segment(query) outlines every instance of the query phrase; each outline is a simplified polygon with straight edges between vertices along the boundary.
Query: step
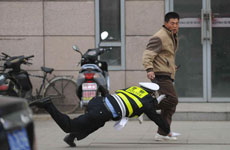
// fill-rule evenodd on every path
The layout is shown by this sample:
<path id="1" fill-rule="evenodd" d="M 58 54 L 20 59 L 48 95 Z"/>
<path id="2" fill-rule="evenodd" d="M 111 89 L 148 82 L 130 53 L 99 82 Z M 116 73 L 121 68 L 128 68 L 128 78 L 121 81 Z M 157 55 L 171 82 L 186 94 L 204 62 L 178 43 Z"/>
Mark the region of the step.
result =
<path id="1" fill-rule="evenodd" d="M 177 109 L 176 112 L 173 116 L 173 120 L 178 121 L 230 121 L 230 103 L 180 103 L 177 105 Z M 148 120 L 150 119 L 146 116 L 144 116 L 144 120 Z"/>
<path id="2" fill-rule="evenodd" d="M 173 116 L 173 120 L 182 121 L 229 121 L 230 119 L 230 103 L 179 103 L 177 107 L 177 109 L 175 115 Z"/>

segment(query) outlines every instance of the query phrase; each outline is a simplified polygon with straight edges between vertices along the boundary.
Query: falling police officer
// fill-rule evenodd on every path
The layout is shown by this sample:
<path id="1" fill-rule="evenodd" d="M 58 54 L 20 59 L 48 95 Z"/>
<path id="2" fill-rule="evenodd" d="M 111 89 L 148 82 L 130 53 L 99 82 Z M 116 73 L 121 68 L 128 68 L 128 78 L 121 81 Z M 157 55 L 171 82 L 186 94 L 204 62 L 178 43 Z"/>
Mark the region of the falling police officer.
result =
<path id="1" fill-rule="evenodd" d="M 137 116 L 139 116 L 144 113 L 145 114 L 163 130 L 168 134 L 170 133 L 170 128 L 167 122 L 156 112 L 156 108 L 158 103 L 157 99 L 152 95 L 155 90 L 160 87 L 157 84 L 148 82 L 140 82 L 140 87 L 134 86 L 124 89 L 115 91 L 115 94 L 107 95 L 104 97 L 95 97 L 89 102 L 88 107 L 88 112 L 79 116 L 79 117 L 71 119 L 68 115 L 59 112 L 53 104 L 50 98 L 47 98 L 35 101 L 30 104 L 31 106 L 35 106 L 43 108 L 47 111 L 62 130 L 67 133 L 74 133 L 74 138 L 70 139 L 67 143 L 71 146 L 75 146 L 74 140 L 75 136 L 77 140 L 81 140 L 98 129 L 104 126 L 106 122 L 112 120 L 117 121 L 114 126 L 116 129 L 120 129 L 125 126 L 128 120 L 127 118 L 131 118 Z"/>

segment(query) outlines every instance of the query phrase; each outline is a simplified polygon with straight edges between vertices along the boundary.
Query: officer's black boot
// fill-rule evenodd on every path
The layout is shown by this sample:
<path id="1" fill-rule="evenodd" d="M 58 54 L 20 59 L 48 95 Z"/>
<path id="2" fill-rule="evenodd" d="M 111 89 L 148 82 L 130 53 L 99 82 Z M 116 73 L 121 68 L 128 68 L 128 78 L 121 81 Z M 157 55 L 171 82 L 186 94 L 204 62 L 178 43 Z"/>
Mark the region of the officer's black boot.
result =
<path id="1" fill-rule="evenodd" d="M 75 136 L 72 134 L 68 134 L 68 136 L 67 134 L 63 140 L 71 147 L 76 147 L 76 144 L 74 142 Z"/>

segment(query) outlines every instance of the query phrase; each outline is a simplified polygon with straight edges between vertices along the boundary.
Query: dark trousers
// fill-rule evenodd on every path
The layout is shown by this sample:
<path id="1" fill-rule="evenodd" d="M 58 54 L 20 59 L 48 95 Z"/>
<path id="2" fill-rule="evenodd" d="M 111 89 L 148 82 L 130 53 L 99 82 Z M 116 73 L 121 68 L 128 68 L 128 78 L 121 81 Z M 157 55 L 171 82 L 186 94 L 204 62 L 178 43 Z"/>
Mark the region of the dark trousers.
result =
<path id="1" fill-rule="evenodd" d="M 112 113 L 108 111 L 103 103 L 102 98 L 98 97 L 91 100 L 88 105 L 88 112 L 85 114 L 79 116 L 79 117 L 72 119 L 69 116 L 58 111 L 54 105 L 52 104 L 47 105 L 45 108 L 54 120 L 64 132 L 74 134 L 72 135 L 78 139 L 76 140 L 80 140 L 84 138 L 101 127 L 103 127 L 105 123 L 106 122 L 112 119 Z"/>
<path id="2" fill-rule="evenodd" d="M 173 80 L 168 76 L 163 76 L 164 75 L 160 76 L 156 76 L 155 81 L 160 87 L 159 92 L 159 94 L 165 94 L 166 96 L 166 98 L 162 100 L 160 104 L 159 105 L 159 109 L 161 109 L 161 116 L 167 121 L 169 125 L 171 125 L 172 119 L 172 117 L 176 110 L 176 106 L 178 103 L 178 98 L 176 93 L 175 88 L 173 84 Z M 166 135 L 166 134 L 162 129 L 158 128 L 158 133 L 162 135 Z"/>

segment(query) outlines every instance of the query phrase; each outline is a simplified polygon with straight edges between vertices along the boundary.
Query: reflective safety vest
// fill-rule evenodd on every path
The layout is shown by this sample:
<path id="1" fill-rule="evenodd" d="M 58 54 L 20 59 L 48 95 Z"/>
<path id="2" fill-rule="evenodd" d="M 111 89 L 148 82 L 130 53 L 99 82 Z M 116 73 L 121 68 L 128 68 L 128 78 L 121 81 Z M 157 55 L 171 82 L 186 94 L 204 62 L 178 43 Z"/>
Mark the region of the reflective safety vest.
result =
<path id="1" fill-rule="evenodd" d="M 141 115 L 143 112 L 143 105 L 141 101 L 144 97 L 148 95 L 148 92 L 147 92 L 141 88 L 136 86 L 133 86 L 126 89 L 116 91 L 116 95 L 117 95 L 121 98 L 125 105 L 127 109 L 126 113 L 127 115 L 127 117 L 132 117 Z"/>

